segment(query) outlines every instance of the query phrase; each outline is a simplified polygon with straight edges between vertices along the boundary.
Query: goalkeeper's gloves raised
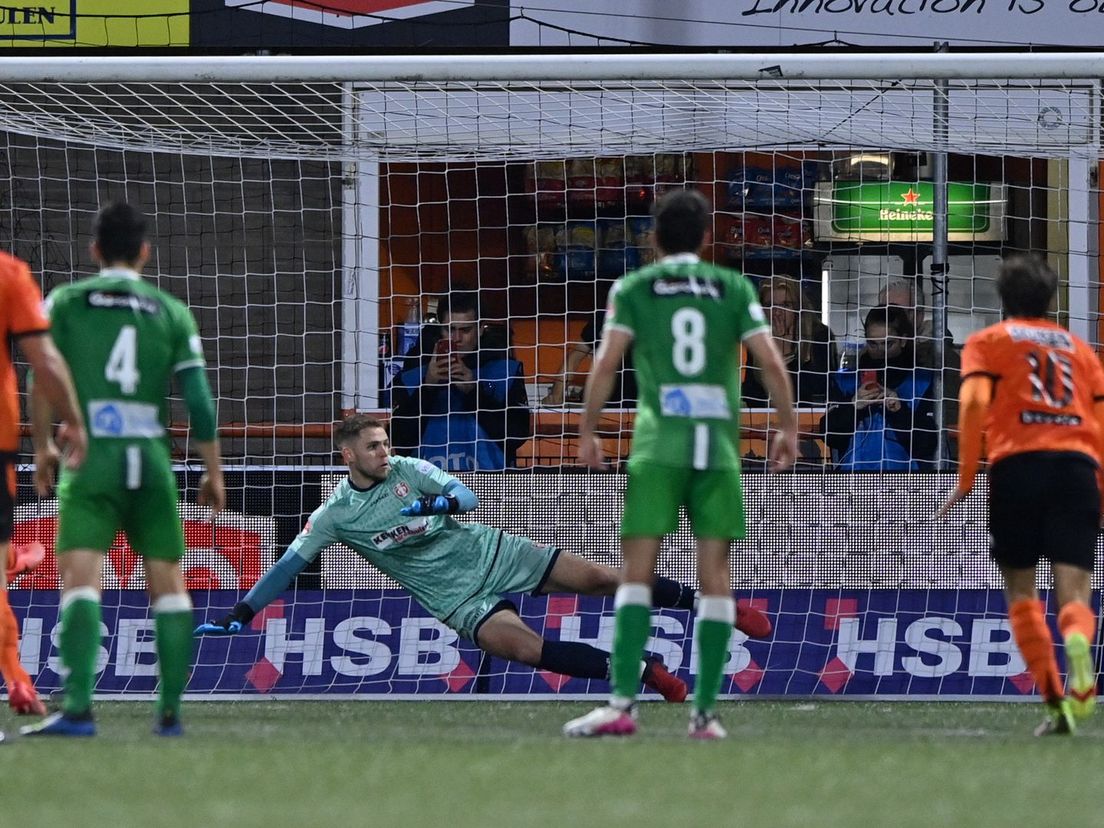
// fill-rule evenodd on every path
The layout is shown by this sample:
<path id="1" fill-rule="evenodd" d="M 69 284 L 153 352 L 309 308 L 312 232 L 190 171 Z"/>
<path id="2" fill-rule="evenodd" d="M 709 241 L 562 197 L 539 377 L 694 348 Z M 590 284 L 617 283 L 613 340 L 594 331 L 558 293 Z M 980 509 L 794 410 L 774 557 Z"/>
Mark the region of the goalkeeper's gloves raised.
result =
<path id="1" fill-rule="evenodd" d="M 457 514 L 460 510 L 460 506 L 456 497 L 449 495 L 424 495 L 400 510 L 401 514 L 407 516 L 418 516 L 442 514 Z"/>
<path id="2" fill-rule="evenodd" d="M 193 633 L 194 636 L 211 635 L 222 636 L 233 635 L 241 631 L 243 627 L 251 621 L 255 615 L 254 611 L 247 603 L 239 602 L 228 615 L 217 621 L 204 623 L 196 627 Z"/>

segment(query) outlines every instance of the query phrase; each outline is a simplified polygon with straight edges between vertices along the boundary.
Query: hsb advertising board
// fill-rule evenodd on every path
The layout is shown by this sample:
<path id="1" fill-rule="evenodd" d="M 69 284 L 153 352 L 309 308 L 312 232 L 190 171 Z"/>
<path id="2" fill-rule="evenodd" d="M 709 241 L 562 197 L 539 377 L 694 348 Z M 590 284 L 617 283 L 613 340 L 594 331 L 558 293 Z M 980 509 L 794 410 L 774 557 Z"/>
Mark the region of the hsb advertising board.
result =
<path id="1" fill-rule="evenodd" d="M 748 696 L 934 697 L 1017 698 L 1035 692 L 1014 644 L 999 590 L 838 590 L 757 590 L 748 600 L 767 611 L 776 627 L 768 640 L 750 640 L 737 631 L 730 646 L 725 692 Z M 572 679 L 489 658 L 423 611 L 403 590 L 298 590 L 273 603 L 236 637 L 200 639 L 188 692 L 215 695 L 284 695 L 433 696 L 495 694 L 514 696 L 580 695 L 607 691 L 605 682 Z M 150 693 L 157 687 L 153 627 L 143 591 L 110 589 L 104 594 L 104 639 L 97 690 L 101 695 Z M 586 642 L 608 650 L 613 636 L 612 600 L 567 596 L 512 596 L 525 619 L 547 638 Z M 13 590 L 11 600 L 23 622 L 22 660 L 42 690 L 59 686 L 57 652 L 57 592 Z M 650 647 L 673 671 L 690 680 L 695 662 L 691 613 L 667 609 L 657 613 Z M 224 615 L 242 594 L 236 590 L 194 591 L 197 621 Z"/>

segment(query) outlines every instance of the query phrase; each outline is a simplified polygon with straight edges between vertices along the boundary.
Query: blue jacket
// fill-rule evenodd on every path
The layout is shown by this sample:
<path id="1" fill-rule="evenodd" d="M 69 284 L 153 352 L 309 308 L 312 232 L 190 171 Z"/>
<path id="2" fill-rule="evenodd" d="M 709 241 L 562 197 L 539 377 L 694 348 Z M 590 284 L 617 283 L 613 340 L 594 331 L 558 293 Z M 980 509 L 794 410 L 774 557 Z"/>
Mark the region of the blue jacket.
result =
<path id="1" fill-rule="evenodd" d="M 858 370 L 835 372 L 833 380 L 834 401 L 824 419 L 825 441 L 832 450 L 835 471 L 909 472 L 930 469 L 937 442 L 934 426 L 934 374 L 929 368 L 913 366 L 915 356 L 910 348 L 888 364 L 880 367 L 860 357 Z M 876 370 L 879 383 L 897 394 L 902 404 L 897 412 L 889 411 L 882 403 L 874 403 L 858 410 L 854 404 L 861 371 Z"/>
<path id="2" fill-rule="evenodd" d="M 499 351 L 484 355 L 470 355 L 466 361 L 475 379 L 475 389 L 466 393 L 449 384 L 423 385 L 423 379 L 428 363 L 428 357 L 396 376 L 392 392 L 394 405 L 391 429 L 391 442 L 400 453 L 425 459 L 448 471 L 499 470 L 516 466 L 517 449 L 531 436 L 531 421 L 521 363 Z"/>

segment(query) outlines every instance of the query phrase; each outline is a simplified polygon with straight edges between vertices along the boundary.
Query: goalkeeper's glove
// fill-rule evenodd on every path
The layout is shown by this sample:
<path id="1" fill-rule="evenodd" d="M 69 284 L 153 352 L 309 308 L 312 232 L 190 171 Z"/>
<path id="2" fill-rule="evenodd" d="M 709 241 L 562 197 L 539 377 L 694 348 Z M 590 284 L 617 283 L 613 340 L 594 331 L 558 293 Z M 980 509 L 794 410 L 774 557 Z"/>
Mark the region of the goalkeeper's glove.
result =
<path id="1" fill-rule="evenodd" d="M 222 636 L 233 635 L 241 631 L 243 627 L 253 619 L 255 612 L 249 605 L 243 602 L 239 602 L 228 615 L 217 621 L 204 623 L 196 627 L 193 633 L 194 636 L 211 635 Z"/>
<path id="2" fill-rule="evenodd" d="M 401 514 L 407 516 L 417 516 L 443 514 L 457 514 L 460 510 L 459 502 L 456 497 L 449 495 L 424 495 L 400 510 Z"/>

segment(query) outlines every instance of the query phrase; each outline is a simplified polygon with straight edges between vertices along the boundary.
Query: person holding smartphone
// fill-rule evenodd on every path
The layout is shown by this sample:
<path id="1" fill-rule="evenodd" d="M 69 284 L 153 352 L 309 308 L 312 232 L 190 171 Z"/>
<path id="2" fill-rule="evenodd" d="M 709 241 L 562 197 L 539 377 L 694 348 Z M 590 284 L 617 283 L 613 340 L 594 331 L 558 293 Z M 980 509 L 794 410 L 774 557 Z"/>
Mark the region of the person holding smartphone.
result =
<path id="1" fill-rule="evenodd" d="M 481 333 L 478 296 L 473 290 L 457 290 L 440 298 L 438 309 L 442 335 L 431 351 L 397 375 L 393 389 L 392 437 L 397 452 L 427 460 L 447 472 L 500 470 L 515 467 L 518 449 L 532 434 L 531 416 L 520 362 L 512 358 L 505 342 L 494 348 L 491 326 Z"/>
<path id="2" fill-rule="evenodd" d="M 905 311 L 896 305 L 871 308 L 864 321 L 865 345 L 860 354 L 856 371 L 840 371 L 834 376 L 833 399 L 824 420 L 825 441 L 832 451 L 834 468 L 839 471 L 907 472 L 928 469 L 934 456 L 937 438 L 934 419 L 934 376 L 931 369 L 917 364 L 911 325 Z"/>

